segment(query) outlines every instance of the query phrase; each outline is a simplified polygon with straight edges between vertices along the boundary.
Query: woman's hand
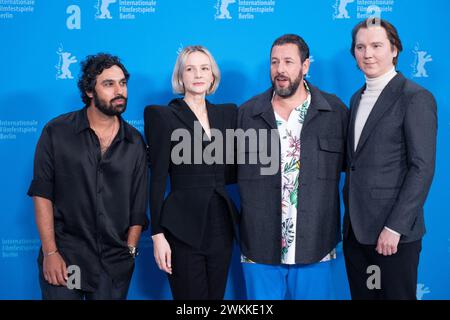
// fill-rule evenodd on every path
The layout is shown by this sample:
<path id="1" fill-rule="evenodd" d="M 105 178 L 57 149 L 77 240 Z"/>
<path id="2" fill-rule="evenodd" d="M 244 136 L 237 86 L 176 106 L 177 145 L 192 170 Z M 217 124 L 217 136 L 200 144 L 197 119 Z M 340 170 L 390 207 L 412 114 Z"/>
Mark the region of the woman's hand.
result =
<path id="1" fill-rule="evenodd" d="M 160 269 L 172 275 L 171 255 L 171 251 L 170 246 L 163 233 L 159 233 L 152 236 L 153 243 L 154 249 L 154 254 L 155 260 L 159 268 Z"/>

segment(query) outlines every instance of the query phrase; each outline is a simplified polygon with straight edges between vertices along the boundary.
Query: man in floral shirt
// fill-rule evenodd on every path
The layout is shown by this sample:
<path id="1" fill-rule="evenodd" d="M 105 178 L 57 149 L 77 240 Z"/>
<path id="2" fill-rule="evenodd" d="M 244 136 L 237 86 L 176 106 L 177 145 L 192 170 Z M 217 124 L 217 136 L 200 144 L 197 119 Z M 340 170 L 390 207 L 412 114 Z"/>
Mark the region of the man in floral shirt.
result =
<path id="1" fill-rule="evenodd" d="M 309 69 L 309 48 L 302 38 L 296 35 L 285 35 L 275 40 L 271 50 L 271 73 L 272 87 L 264 93 L 253 98 L 239 108 L 238 127 L 245 130 L 256 129 L 260 138 L 262 132 L 267 132 L 271 139 L 266 137 L 265 141 L 273 141 L 273 134 L 279 144 L 278 148 L 257 144 L 257 154 L 265 153 L 279 159 L 280 169 L 273 176 L 262 173 L 263 164 L 239 164 L 238 179 L 242 203 L 241 240 L 243 268 L 248 299 L 329 299 L 333 297 L 331 276 L 331 261 L 336 257 L 335 248 L 341 238 L 340 233 L 339 183 L 340 173 L 344 168 L 344 158 L 347 117 L 347 108 L 336 96 L 325 93 L 303 80 Z M 252 153 L 249 149 L 243 153 Z"/>

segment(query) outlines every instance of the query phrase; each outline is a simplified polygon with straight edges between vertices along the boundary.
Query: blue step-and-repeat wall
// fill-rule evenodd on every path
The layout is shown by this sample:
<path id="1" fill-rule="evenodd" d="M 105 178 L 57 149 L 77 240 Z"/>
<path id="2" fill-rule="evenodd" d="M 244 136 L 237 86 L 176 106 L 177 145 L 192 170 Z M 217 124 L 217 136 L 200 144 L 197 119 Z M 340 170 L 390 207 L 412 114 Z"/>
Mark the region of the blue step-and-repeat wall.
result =
<path id="1" fill-rule="evenodd" d="M 448 13 L 450 9 L 449 0 L 260 0 L 256 1 L 226 0 L 151 0 L 147 1 L 97 0 L 0 0 L 0 227 L 1 241 L 0 264 L 0 299 L 40 299 L 36 259 L 40 243 L 35 223 L 32 200 L 25 195 L 32 176 L 33 158 L 36 142 L 45 123 L 56 116 L 82 107 L 76 83 L 80 68 L 79 63 L 87 55 L 99 52 L 109 52 L 121 57 L 131 74 L 129 85 L 129 105 L 123 117 L 142 132 L 144 106 L 148 104 L 166 104 L 173 96 L 171 89 L 171 75 L 178 52 L 186 45 L 201 44 L 210 49 L 222 71 L 222 81 L 217 93 L 209 99 L 214 102 L 232 102 L 240 104 L 269 87 L 269 50 L 274 39 L 285 33 L 296 33 L 302 36 L 310 46 L 312 63 L 308 79 L 322 89 L 336 94 L 347 104 L 353 92 L 362 85 L 364 80 L 349 52 L 351 28 L 369 14 L 379 14 L 397 27 L 404 45 L 404 51 L 400 56 L 398 70 L 434 93 L 437 100 L 439 121 L 437 165 L 432 188 L 425 206 L 427 229 L 420 260 L 417 295 L 419 299 L 450 299 L 450 173 L 448 164 L 450 148 L 449 79 L 450 74 Z M 170 299 L 171 295 L 166 276 L 155 266 L 151 239 L 146 231 L 140 244 L 141 249 L 129 294 L 130 299 Z M 239 252 L 236 247 L 226 293 L 227 299 L 245 299 L 244 283 L 239 261 Z M 333 262 L 335 298 L 348 300 L 349 292 L 340 245 L 337 260 Z M 234 198 L 238 201 L 236 188 L 231 188 Z"/>

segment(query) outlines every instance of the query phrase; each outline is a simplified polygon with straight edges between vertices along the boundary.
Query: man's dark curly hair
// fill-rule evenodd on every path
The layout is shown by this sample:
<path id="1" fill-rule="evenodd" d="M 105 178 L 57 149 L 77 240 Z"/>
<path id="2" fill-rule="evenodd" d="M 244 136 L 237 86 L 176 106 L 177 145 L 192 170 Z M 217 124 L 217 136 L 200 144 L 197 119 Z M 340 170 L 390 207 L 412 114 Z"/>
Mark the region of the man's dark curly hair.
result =
<path id="1" fill-rule="evenodd" d="M 94 92 L 97 76 L 101 74 L 105 69 L 108 69 L 115 65 L 119 67 L 123 72 L 127 81 L 128 81 L 130 75 L 118 57 L 107 53 L 99 53 L 95 55 L 90 55 L 86 57 L 84 61 L 81 62 L 81 69 L 80 76 L 78 82 L 78 88 L 79 88 L 82 100 L 86 105 L 90 105 L 91 99 L 85 92 Z"/>

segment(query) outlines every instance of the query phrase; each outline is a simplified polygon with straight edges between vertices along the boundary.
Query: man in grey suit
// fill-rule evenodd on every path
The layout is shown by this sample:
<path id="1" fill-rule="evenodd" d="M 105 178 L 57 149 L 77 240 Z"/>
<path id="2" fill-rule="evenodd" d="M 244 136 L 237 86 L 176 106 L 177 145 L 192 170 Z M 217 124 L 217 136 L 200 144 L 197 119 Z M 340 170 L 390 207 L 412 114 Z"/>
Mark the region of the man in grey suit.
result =
<path id="1" fill-rule="evenodd" d="M 395 69 L 402 45 L 395 27 L 384 19 L 361 21 L 353 30 L 351 51 L 366 79 L 366 84 L 354 94 L 351 100 L 350 120 L 347 144 L 347 170 L 344 197 L 346 209 L 344 220 L 344 252 L 352 299 L 416 299 L 417 270 L 421 248 L 421 239 L 425 232 L 423 207 L 433 178 L 435 163 L 437 120 L 435 99 L 430 92 L 407 79 Z"/>
<path id="2" fill-rule="evenodd" d="M 341 238 L 340 224 L 339 177 L 343 169 L 347 123 L 347 109 L 337 96 L 323 92 L 303 79 L 309 69 L 309 48 L 301 37 L 291 34 L 282 36 L 273 43 L 270 56 L 272 88 L 242 104 L 238 112 L 238 127 L 247 132 L 257 130 L 258 144 L 251 140 L 252 147 L 246 145 L 238 149 L 239 155 L 250 158 L 256 155 L 257 163 L 238 164 L 238 182 L 241 199 L 241 215 L 240 234 L 243 268 L 248 299 L 328 299 L 332 298 L 331 264 L 335 256 L 335 248 Z M 275 173 L 266 175 L 264 155 L 268 155 L 277 165 Z"/>

